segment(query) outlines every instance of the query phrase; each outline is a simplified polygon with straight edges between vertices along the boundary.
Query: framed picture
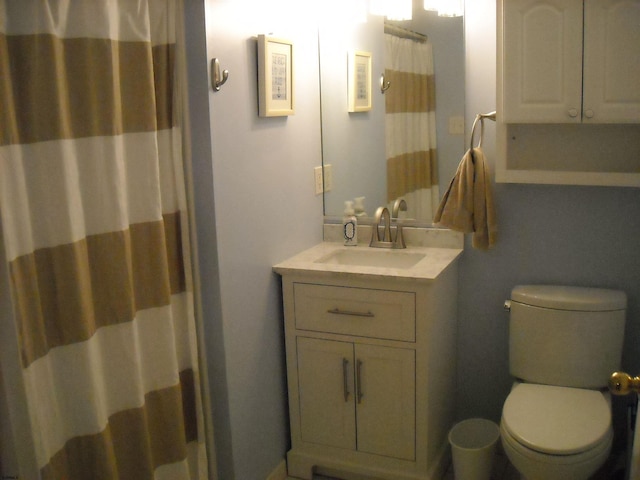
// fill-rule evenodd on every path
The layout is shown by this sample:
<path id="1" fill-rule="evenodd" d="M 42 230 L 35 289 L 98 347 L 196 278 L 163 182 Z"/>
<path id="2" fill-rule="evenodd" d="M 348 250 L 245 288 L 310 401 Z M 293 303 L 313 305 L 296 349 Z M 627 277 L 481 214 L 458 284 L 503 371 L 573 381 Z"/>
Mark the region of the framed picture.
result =
<path id="1" fill-rule="evenodd" d="M 371 69 L 372 61 L 370 52 L 356 51 L 349 54 L 348 69 L 348 112 L 360 112 L 372 110 L 372 99 L 371 94 L 372 90 L 371 75 Z"/>
<path id="2" fill-rule="evenodd" d="M 262 35 L 258 35 L 258 82 L 259 116 L 266 117 L 294 115 L 294 100 L 293 45 L 291 41 Z"/>

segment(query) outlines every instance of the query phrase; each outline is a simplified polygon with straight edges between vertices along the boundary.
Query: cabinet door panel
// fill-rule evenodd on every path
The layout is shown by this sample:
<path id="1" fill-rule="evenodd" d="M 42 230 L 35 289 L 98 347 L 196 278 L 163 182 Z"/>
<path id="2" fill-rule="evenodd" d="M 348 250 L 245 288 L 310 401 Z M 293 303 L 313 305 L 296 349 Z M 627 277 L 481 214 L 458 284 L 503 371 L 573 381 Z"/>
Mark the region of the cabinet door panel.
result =
<path id="1" fill-rule="evenodd" d="M 349 449 L 356 449 L 354 388 L 353 369 L 353 344 L 344 342 L 322 340 L 303 337 L 297 337 L 297 353 L 301 435 L 302 441 Z"/>
<path id="2" fill-rule="evenodd" d="M 363 395 L 357 401 L 357 447 L 359 451 L 409 460 L 415 459 L 415 354 L 414 350 L 355 344 L 356 362 L 359 366 L 357 391 Z"/>
<path id="3" fill-rule="evenodd" d="M 585 5 L 584 71 L 584 104 L 583 121 L 597 123 L 640 123 L 640 0 L 586 0 Z"/>
<path id="4" fill-rule="evenodd" d="M 555 0 L 543 2 L 536 0 L 503 0 L 504 27 L 503 31 L 504 65 L 503 73 L 504 103 L 504 121 L 508 123 L 553 123 L 580 122 L 582 87 L 582 0 Z"/>

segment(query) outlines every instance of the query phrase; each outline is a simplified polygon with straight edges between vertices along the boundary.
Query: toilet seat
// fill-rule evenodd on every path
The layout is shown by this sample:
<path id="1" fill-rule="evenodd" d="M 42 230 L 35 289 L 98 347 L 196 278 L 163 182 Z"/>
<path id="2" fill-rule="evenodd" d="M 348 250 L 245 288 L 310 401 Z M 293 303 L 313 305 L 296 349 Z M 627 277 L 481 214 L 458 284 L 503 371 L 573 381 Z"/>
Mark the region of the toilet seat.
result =
<path id="1" fill-rule="evenodd" d="M 575 454 L 565 455 L 556 455 L 541 453 L 526 447 L 522 444 L 507 431 L 502 421 L 500 427 L 502 443 L 504 448 L 513 464 L 520 470 L 522 465 L 513 457 L 513 453 L 524 459 L 528 462 L 534 462 L 535 464 L 558 468 L 567 467 L 574 469 L 578 466 L 584 466 L 592 463 L 598 466 L 602 464 L 609 454 L 613 443 L 613 429 L 611 428 L 601 443 L 589 450 Z M 543 478 L 552 478 L 548 475 Z"/>
<path id="2" fill-rule="evenodd" d="M 509 459 L 516 469 L 527 478 L 533 479 L 558 480 L 574 479 L 586 480 L 605 462 L 609 455 L 613 441 L 613 430 L 611 427 L 603 442 L 594 448 L 584 452 L 568 455 L 554 455 L 541 453 L 526 447 L 513 438 L 504 427 L 504 421 L 501 426 L 502 444 Z"/>
<path id="3" fill-rule="evenodd" d="M 527 449 L 543 454 L 561 456 L 571 456 L 586 452 L 611 441 L 612 432 L 611 423 L 611 413 L 609 404 L 600 391 L 524 383 L 515 386 L 509 395 L 503 407 L 502 426 L 511 439 Z"/>

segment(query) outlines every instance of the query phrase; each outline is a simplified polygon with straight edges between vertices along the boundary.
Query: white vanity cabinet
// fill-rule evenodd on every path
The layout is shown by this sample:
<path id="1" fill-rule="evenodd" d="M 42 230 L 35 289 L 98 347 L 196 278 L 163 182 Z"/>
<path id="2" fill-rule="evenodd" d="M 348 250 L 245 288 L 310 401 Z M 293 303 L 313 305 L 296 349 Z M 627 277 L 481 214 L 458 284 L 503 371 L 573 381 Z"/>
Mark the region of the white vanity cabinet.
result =
<path id="1" fill-rule="evenodd" d="M 504 93 L 503 120 L 507 123 L 640 123 L 640 0 L 509 0 L 503 2 L 503 85 Z"/>
<path id="2" fill-rule="evenodd" d="M 384 480 L 424 480 L 440 478 L 448 463 L 447 434 L 453 423 L 456 368 L 457 268 L 455 252 L 436 278 L 426 279 L 395 278 L 377 274 L 368 275 L 275 268 L 282 277 L 291 437 L 292 447 L 287 456 L 288 476 L 309 480 L 314 473 L 361 475 Z"/>

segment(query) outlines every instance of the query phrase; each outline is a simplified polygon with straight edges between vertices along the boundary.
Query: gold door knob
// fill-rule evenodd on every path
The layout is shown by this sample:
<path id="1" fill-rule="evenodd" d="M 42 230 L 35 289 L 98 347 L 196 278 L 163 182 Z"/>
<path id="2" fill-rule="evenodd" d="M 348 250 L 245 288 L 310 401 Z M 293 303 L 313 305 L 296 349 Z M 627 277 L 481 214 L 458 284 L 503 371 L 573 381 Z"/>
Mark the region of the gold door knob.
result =
<path id="1" fill-rule="evenodd" d="M 609 390 L 615 395 L 626 395 L 632 392 L 640 393 L 640 377 L 632 377 L 626 373 L 622 372 L 614 372 L 609 379 Z"/>

